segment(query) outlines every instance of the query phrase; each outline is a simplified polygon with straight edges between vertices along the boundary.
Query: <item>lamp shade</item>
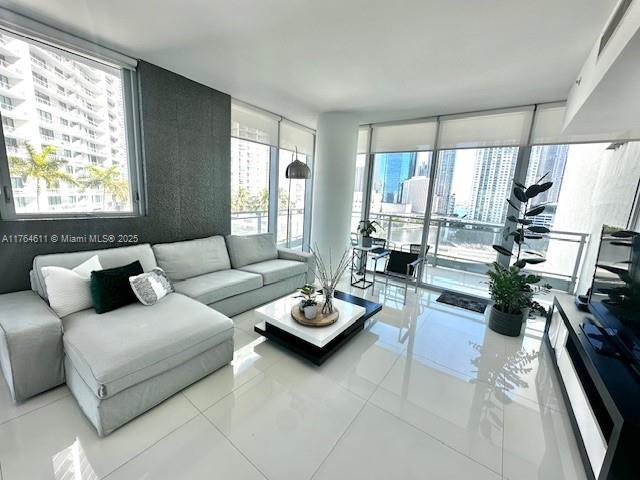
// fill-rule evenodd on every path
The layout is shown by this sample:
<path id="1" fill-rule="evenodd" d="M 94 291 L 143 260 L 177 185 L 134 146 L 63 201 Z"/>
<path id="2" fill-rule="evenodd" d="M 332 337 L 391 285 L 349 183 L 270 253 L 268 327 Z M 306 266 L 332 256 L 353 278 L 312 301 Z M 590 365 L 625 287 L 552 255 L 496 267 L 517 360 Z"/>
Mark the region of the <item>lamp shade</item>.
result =
<path id="1" fill-rule="evenodd" d="M 304 163 L 300 160 L 296 159 L 287 166 L 285 173 L 286 179 L 308 179 L 311 173 L 309 167 Z"/>

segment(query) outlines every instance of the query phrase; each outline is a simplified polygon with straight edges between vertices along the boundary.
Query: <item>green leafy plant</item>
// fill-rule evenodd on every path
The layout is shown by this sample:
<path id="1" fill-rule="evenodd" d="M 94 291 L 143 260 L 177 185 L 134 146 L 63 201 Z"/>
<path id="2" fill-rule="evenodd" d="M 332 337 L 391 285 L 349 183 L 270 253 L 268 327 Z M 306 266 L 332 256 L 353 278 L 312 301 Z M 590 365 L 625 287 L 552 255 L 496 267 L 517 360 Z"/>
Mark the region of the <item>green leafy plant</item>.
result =
<path id="1" fill-rule="evenodd" d="M 86 167 L 86 176 L 80 179 L 84 189 L 89 188 L 100 188 L 102 191 L 102 196 L 103 210 L 106 204 L 106 195 L 110 194 L 113 200 L 117 203 L 125 204 L 129 196 L 129 190 L 127 182 L 122 176 L 116 165 L 112 165 L 108 167 L 102 167 L 95 165 L 90 165 Z"/>
<path id="2" fill-rule="evenodd" d="M 546 315 L 546 309 L 536 301 L 534 299 L 534 295 L 542 293 L 548 293 L 551 287 L 549 284 L 541 284 L 541 277 L 537 275 L 522 273 L 520 268 L 514 265 L 507 267 L 502 266 L 497 262 L 493 262 L 493 269 L 487 272 L 489 279 L 489 290 L 491 297 L 495 303 L 494 307 L 504 313 L 513 314 L 518 314 L 527 308 L 541 315 Z"/>
<path id="3" fill-rule="evenodd" d="M 310 284 L 305 284 L 299 291 L 301 295 L 300 295 L 295 298 L 302 298 L 301 305 L 302 308 L 317 305 L 316 296 L 316 290 L 314 286 Z"/>
<path id="4" fill-rule="evenodd" d="M 548 176 L 548 172 L 531 186 L 527 187 L 520 183 L 514 182 L 513 194 L 520 204 L 516 205 L 511 199 L 506 200 L 511 207 L 516 210 L 518 215 L 508 215 L 507 220 L 516 226 L 505 235 L 512 238 L 517 247 L 514 265 L 519 268 L 523 268 L 528 264 L 539 264 L 547 261 L 542 254 L 528 248 L 527 240 L 534 240 L 543 239 L 545 234 L 551 233 L 549 229 L 544 226 L 534 225 L 533 218 L 543 213 L 547 205 L 541 204 L 531 205 L 533 199 L 553 186 L 553 182 L 541 182 Z M 501 245 L 493 245 L 494 249 L 501 255 L 513 257 L 513 252 Z M 526 258 L 521 257 L 523 253 L 528 254 Z"/>
<path id="5" fill-rule="evenodd" d="M 546 315 L 546 309 L 534 299 L 534 295 L 548 293 L 551 287 L 547 284 L 540 284 L 542 279 L 538 275 L 522 273 L 521 270 L 527 265 L 539 264 L 547 261 L 542 254 L 529 248 L 528 240 L 534 240 L 543 239 L 545 234 L 550 233 L 549 227 L 534 225 L 534 218 L 545 211 L 546 205 L 540 203 L 532 205 L 534 199 L 542 193 L 548 190 L 553 186 L 553 182 L 542 182 L 548 176 L 548 172 L 535 183 L 528 187 L 516 181 L 513 193 L 519 204 L 514 203 L 510 198 L 506 200 L 511 207 L 517 211 L 517 215 L 508 215 L 507 220 L 514 226 L 506 233 L 506 237 L 512 237 L 517 248 L 513 265 L 505 267 L 497 262 L 493 262 L 493 269 L 488 272 L 490 294 L 495 303 L 494 307 L 503 313 L 518 314 L 527 308 L 541 315 Z M 494 249 L 503 256 L 514 257 L 514 253 L 501 245 L 493 245 Z M 523 257 L 524 252 L 527 256 Z"/>
<path id="6" fill-rule="evenodd" d="M 365 220 L 361 220 L 358 225 L 358 232 L 365 237 L 369 237 L 372 233 L 376 233 L 378 228 L 383 229 L 378 222 L 374 221 Z"/>
<path id="7" fill-rule="evenodd" d="M 60 182 L 73 185 L 77 185 L 77 181 L 69 174 L 64 171 L 62 167 L 68 162 L 55 156 L 56 150 L 54 146 L 45 146 L 39 153 L 30 143 L 26 142 L 25 147 L 28 154 L 26 158 L 13 156 L 8 158 L 9 164 L 9 169 L 12 176 L 17 176 L 21 177 L 25 180 L 29 179 L 34 179 L 36 183 L 36 200 L 37 210 L 40 211 L 40 194 L 43 181 L 49 189 L 58 187 Z"/>

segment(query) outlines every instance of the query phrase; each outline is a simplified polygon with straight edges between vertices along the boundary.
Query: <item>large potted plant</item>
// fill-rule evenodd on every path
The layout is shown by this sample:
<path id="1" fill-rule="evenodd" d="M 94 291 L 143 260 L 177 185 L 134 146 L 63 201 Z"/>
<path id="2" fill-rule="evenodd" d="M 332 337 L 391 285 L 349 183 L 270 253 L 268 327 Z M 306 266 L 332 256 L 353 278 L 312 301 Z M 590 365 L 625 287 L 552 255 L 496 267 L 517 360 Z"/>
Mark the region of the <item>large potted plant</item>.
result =
<path id="1" fill-rule="evenodd" d="M 550 285 L 540 284 L 541 276 L 523 273 L 520 268 L 513 266 L 505 267 L 494 261 L 493 270 L 488 271 L 489 281 L 489 290 L 494 303 L 491 309 L 489 320 L 489 327 L 496 332 L 504 335 L 517 337 L 521 334 L 523 325 L 530 311 L 543 315 L 546 314 L 546 309 L 533 299 L 535 294 L 548 292 Z"/>
<path id="2" fill-rule="evenodd" d="M 361 220 L 358 225 L 358 232 L 361 236 L 361 243 L 363 247 L 371 247 L 372 243 L 371 234 L 377 232 L 377 228 L 383 228 L 375 221 L 365 220 Z"/>
<path id="3" fill-rule="evenodd" d="M 505 239 L 512 237 L 517 249 L 515 253 L 501 245 L 492 246 L 501 255 L 515 259 L 512 265 L 504 266 L 497 262 L 493 262 L 493 269 L 488 272 L 490 294 L 494 304 L 491 309 L 489 320 L 489 327 L 496 332 L 510 336 L 519 336 L 528 314 L 533 311 L 542 315 L 546 314 L 546 309 L 533 299 L 536 294 L 547 293 L 552 286 L 542 283 L 539 275 L 523 273 L 525 266 L 543 263 L 545 259 L 541 253 L 531 249 L 528 241 L 543 239 L 550 231 L 547 227 L 533 224 L 535 217 L 543 213 L 547 206 L 543 203 L 532 204 L 534 199 L 553 186 L 553 182 L 543 182 L 547 174 L 529 187 L 515 181 L 513 193 L 518 203 L 506 199 L 510 206 L 517 211 L 517 215 L 509 215 Z"/>

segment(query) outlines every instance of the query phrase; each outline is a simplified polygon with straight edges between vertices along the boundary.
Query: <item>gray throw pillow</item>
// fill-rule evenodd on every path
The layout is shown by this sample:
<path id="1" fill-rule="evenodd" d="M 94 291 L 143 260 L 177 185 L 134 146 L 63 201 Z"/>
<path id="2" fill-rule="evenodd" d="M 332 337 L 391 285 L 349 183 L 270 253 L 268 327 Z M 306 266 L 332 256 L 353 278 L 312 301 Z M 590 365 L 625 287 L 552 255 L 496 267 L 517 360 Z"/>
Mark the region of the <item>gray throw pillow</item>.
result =
<path id="1" fill-rule="evenodd" d="M 152 271 L 135 276 L 129 277 L 129 282 L 134 293 L 142 304 L 148 306 L 153 305 L 170 293 L 175 291 L 173 285 L 163 270 L 155 267 Z"/>

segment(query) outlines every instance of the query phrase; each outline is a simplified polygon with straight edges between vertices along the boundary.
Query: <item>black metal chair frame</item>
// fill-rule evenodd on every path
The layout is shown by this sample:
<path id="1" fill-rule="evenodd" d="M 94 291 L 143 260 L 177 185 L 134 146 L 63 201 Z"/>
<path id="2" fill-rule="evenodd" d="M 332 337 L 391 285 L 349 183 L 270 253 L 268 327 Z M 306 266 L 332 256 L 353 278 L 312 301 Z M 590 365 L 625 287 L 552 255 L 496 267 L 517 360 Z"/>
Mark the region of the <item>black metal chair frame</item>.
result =
<path id="1" fill-rule="evenodd" d="M 415 291 L 417 294 L 418 284 L 418 274 L 421 273 L 421 268 L 424 264 L 424 260 L 429 249 L 429 245 L 427 245 L 424 258 L 414 251 L 412 252 L 408 252 L 400 250 L 388 250 L 387 252 L 384 272 L 386 279 L 385 286 L 388 287 L 388 281 L 389 277 L 399 278 L 404 280 L 404 287 L 403 304 L 406 304 L 406 297 L 410 281 L 415 281 Z M 406 255 L 416 255 L 416 259 L 406 264 L 406 271 L 403 273 L 388 270 L 389 261 L 394 253 Z M 375 282 L 375 275 L 374 273 L 373 281 Z"/>

